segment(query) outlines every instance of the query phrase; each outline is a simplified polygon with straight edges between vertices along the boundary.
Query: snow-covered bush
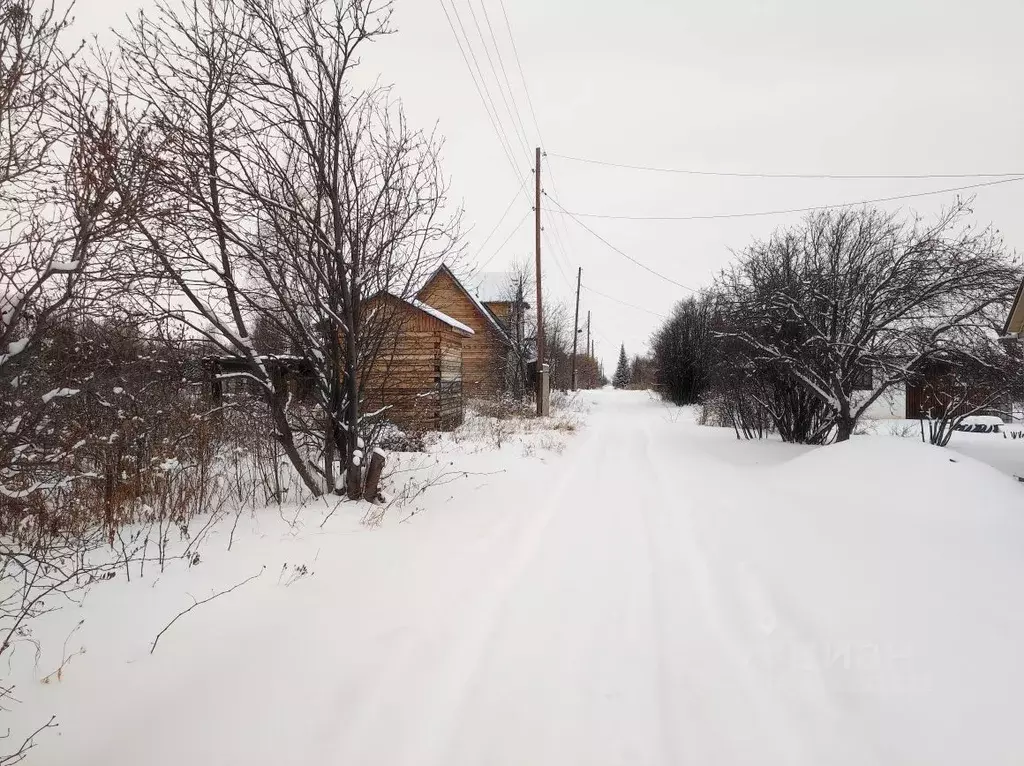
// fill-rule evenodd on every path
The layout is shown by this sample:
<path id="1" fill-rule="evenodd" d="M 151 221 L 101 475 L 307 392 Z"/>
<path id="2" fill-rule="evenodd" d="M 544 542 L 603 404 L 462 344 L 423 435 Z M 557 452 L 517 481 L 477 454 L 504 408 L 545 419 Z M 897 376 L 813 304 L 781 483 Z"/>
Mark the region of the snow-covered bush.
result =
<path id="1" fill-rule="evenodd" d="M 994 230 L 975 230 L 966 220 L 971 211 L 966 203 L 958 202 L 931 224 L 915 218 L 909 221 L 873 208 L 813 212 L 798 226 L 778 231 L 767 241 L 757 241 L 740 253 L 736 264 L 723 272 L 715 283 L 716 335 L 730 341 L 729 353 L 721 357 L 734 372 L 745 375 L 744 384 L 758 387 L 764 379 L 781 379 L 797 394 L 775 397 L 775 405 L 758 392 L 754 401 L 768 409 L 773 422 L 780 423 L 780 412 L 796 423 L 807 423 L 795 441 L 846 440 L 869 407 L 894 386 L 902 385 L 931 362 L 987 344 L 998 332 L 1021 278 L 1021 271 Z"/>

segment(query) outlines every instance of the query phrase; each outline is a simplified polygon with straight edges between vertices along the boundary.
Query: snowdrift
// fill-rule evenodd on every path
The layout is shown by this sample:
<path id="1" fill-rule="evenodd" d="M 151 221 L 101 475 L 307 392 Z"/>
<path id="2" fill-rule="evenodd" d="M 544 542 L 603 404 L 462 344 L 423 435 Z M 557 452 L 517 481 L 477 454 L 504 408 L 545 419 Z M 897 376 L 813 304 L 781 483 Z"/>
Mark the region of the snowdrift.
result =
<path id="1" fill-rule="evenodd" d="M 800 456 L 781 467 L 780 474 L 793 483 L 817 487 L 849 487 L 858 493 L 858 500 L 867 497 L 889 503 L 906 502 L 919 505 L 934 502 L 935 508 L 948 508 L 960 502 L 966 507 L 1019 508 L 1023 498 L 1019 483 L 986 464 L 953 451 L 908 439 L 897 439 L 880 436 L 858 436 L 846 442 L 815 450 Z"/>
<path id="2" fill-rule="evenodd" d="M 1017 764 L 1024 747 L 1015 716 L 1024 706 L 1024 662 L 1019 657 L 1024 638 L 1024 617 L 1019 607 L 1024 583 L 1024 486 L 989 466 L 953 451 L 902 439 L 855 437 L 851 441 L 809 452 L 776 469 L 766 486 L 751 491 L 749 504 L 715 525 L 721 578 L 732 581 L 741 632 L 745 624 L 753 672 L 786 700 L 794 715 L 810 724 L 803 741 L 817 753 L 830 753 L 838 742 L 845 742 L 845 755 L 830 755 L 831 763 Z M 731 576 L 724 561 L 732 558 L 735 569 Z"/>

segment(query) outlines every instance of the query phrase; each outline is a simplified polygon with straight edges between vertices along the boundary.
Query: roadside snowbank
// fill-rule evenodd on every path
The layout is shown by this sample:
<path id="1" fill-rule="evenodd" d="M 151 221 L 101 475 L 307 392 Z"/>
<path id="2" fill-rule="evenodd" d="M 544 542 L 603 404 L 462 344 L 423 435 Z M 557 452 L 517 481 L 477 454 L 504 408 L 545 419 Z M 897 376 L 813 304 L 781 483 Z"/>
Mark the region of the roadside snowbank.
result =
<path id="1" fill-rule="evenodd" d="M 1024 615 L 1019 608 L 1024 572 L 1024 489 L 1018 482 L 971 458 L 915 441 L 880 437 L 861 437 L 802 455 L 776 470 L 768 485 L 716 525 L 718 544 L 731 552 L 735 567 L 731 574 L 741 605 L 752 666 L 822 741 L 850 740 L 849 763 L 1006 764 L 1017 762 L 1024 749 L 1017 717 L 1024 704 L 1024 664 L 1018 659 L 1024 639 Z"/>
<path id="2" fill-rule="evenodd" d="M 991 433 L 954 432 L 948 446 L 950 450 L 975 458 L 1011 476 L 1024 476 L 1024 428 L 1018 423 L 1004 424 L 999 432 Z M 889 437 L 921 442 L 921 425 L 919 421 L 902 419 L 887 419 L 889 420 L 862 421 L 858 428 L 858 434 Z"/>

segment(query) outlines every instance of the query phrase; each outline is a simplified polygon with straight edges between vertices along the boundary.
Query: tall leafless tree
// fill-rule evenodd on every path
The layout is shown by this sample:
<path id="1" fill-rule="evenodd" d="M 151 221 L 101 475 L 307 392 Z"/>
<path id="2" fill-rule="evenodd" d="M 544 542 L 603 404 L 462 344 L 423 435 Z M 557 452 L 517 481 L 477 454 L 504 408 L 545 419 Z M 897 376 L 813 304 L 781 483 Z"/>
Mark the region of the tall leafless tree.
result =
<path id="1" fill-rule="evenodd" d="M 142 249 L 151 255 L 170 296 L 185 296 L 167 311 L 197 331 L 205 333 L 222 351 L 247 361 L 247 376 L 265 391 L 283 448 L 307 486 L 316 493 L 342 486 L 334 473 L 335 457 L 342 458 L 349 495 L 358 497 L 362 440 L 361 386 L 385 335 L 379 321 L 362 310 L 364 299 L 384 290 L 408 298 L 418 280 L 455 244 L 456 220 L 444 214 L 447 191 L 439 169 L 439 140 L 409 127 L 387 88 L 354 86 L 351 79 L 362 46 L 390 32 L 391 3 L 296 0 L 208 0 L 200 5 L 159 5 L 155 19 L 141 14 L 122 41 L 126 89 L 141 96 L 154 128 L 152 159 L 162 183 L 163 201 L 138 220 Z M 252 341 L 256 317 L 288 339 L 291 349 L 316 370 L 318 402 L 322 414 L 322 470 L 299 446 L 287 388 L 273 373 Z M 376 321 L 373 332 L 364 332 L 369 321 Z"/>
<path id="2" fill-rule="evenodd" d="M 70 16 L 29 0 L 5 0 L 0 9 L 0 392 L 0 656 L 29 634 L 31 620 L 58 604 L 60 595 L 72 595 L 105 567 L 90 564 L 87 556 L 104 542 L 95 529 L 81 526 L 73 513 L 72 489 L 94 477 L 78 455 L 83 442 L 61 415 L 62 405 L 79 394 L 69 364 L 43 364 L 40 357 L 74 319 L 93 313 L 101 296 L 94 288 L 117 253 L 115 245 L 138 203 L 139 185 L 132 178 L 138 135 L 104 82 L 93 80 L 77 66 L 75 47 L 67 45 Z M 33 744 L 30 735 L 16 751 L 0 756 L 0 763 L 16 763 Z M 113 179 L 118 166 L 125 170 L 125 184 L 119 190 Z M 0 708 L 12 690 L 0 683 Z"/>
<path id="3" fill-rule="evenodd" d="M 716 286 L 725 323 L 724 334 L 738 342 L 755 364 L 780 371 L 823 406 L 829 415 L 809 440 L 814 442 L 830 431 L 838 441 L 848 439 L 861 416 L 887 390 L 906 381 L 920 366 L 951 348 L 981 337 L 1000 321 L 1020 279 L 1020 270 L 991 230 L 975 231 L 966 221 L 971 209 L 960 201 L 930 224 L 918 218 L 907 221 L 875 209 L 828 211 L 811 214 L 800 227 L 779 231 L 769 241 L 755 243 L 740 254 L 739 262 L 721 275 Z"/>

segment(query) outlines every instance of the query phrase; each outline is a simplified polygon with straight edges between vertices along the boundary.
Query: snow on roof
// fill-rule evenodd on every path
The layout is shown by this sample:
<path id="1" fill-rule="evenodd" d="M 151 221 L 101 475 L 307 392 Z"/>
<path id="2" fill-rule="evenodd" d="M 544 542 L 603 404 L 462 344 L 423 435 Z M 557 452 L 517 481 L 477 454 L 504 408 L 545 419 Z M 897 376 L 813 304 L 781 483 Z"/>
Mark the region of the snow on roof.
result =
<path id="1" fill-rule="evenodd" d="M 414 307 L 432 316 L 442 322 L 452 327 L 469 335 L 475 335 L 474 331 L 468 326 L 444 313 L 414 298 L 410 298 L 406 301 Z"/>
<path id="2" fill-rule="evenodd" d="M 504 302 L 510 300 L 511 284 L 511 276 L 505 272 L 483 272 L 473 277 L 469 284 L 471 290 L 482 302 Z"/>
<path id="3" fill-rule="evenodd" d="M 447 273 L 455 283 L 463 292 L 475 305 L 480 312 L 500 334 L 502 338 L 508 340 L 508 332 L 502 325 L 492 312 L 484 305 L 483 301 L 479 298 L 460 281 L 446 264 L 442 264 L 431 276 L 423 286 L 424 288 L 441 273 Z"/>

